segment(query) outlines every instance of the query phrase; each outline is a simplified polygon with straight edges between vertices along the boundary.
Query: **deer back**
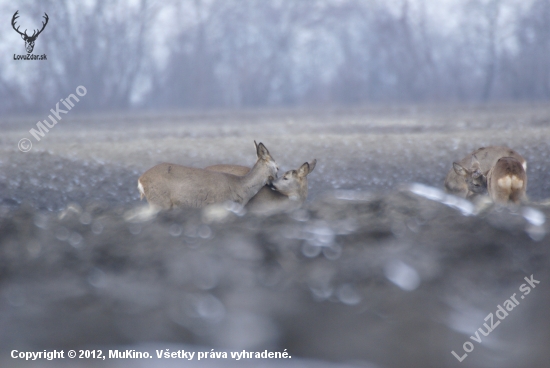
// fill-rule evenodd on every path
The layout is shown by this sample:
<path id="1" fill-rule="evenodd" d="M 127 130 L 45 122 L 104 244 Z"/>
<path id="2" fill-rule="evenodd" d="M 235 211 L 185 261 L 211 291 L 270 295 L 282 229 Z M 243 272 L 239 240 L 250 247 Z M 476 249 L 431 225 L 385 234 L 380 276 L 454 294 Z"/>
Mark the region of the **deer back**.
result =
<path id="1" fill-rule="evenodd" d="M 169 209 L 175 207 L 190 207 L 199 208 L 210 204 L 231 201 L 244 205 L 264 186 L 269 179 L 277 176 L 278 167 L 265 146 L 261 143 L 255 144 L 258 158 L 254 166 L 243 177 L 227 173 L 167 163 L 157 165 L 145 172 L 138 180 L 138 188 L 152 206 L 164 209 Z"/>

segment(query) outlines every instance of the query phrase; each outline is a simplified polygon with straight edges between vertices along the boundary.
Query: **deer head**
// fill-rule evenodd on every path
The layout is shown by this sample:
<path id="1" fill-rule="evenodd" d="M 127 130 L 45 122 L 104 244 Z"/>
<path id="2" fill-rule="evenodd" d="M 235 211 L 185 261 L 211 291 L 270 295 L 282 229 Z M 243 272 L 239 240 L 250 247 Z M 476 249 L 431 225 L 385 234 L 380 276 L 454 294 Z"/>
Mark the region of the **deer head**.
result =
<path id="1" fill-rule="evenodd" d="M 44 29 L 48 22 L 49 18 L 46 12 L 43 18 L 45 18 L 45 22 L 41 22 L 43 23 L 42 29 L 38 30 L 34 30 L 33 34 L 31 36 L 27 35 L 27 29 L 23 34 L 19 29 L 19 25 L 16 29 L 16 19 L 19 18 L 18 11 L 16 11 L 12 18 L 12 26 L 16 32 L 20 34 L 22 38 L 25 42 L 25 47 L 28 54 L 32 53 L 34 46 L 35 41 L 38 36 Z"/>
<path id="2" fill-rule="evenodd" d="M 481 165 L 476 156 L 477 155 L 473 155 L 471 161 L 470 168 L 463 167 L 459 163 L 453 162 L 453 168 L 457 174 L 463 177 L 468 187 L 468 191 L 467 198 L 470 198 L 472 196 L 485 193 L 487 189 L 487 176 L 488 172 L 483 173 L 481 170 Z"/>

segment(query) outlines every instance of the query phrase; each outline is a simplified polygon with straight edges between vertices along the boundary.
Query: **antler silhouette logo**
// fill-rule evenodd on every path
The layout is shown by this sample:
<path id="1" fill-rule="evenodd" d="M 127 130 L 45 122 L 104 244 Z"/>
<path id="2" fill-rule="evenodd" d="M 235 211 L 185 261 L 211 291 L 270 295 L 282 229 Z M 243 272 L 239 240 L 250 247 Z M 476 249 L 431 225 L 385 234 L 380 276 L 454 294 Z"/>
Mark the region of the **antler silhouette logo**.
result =
<path id="1" fill-rule="evenodd" d="M 27 35 L 27 29 L 23 34 L 19 29 L 18 25 L 16 29 L 16 19 L 19 18 L 18 11 L 16 11 L 12 18 L 12 26 L 16 32 L 20 34 L 22 38 L 25 42 L 25 47 L 28 54 L 32 53 L 34 48 L 34 44 L 39 34 L 43 31 L 47 24 L 49 19 L 47 13 L 42 17 L 45 18 L 45 22 L 41 22 L 43 23 L 42 29 L 38 30 L 34 30 L 33 34 L 31 36 Z"/>

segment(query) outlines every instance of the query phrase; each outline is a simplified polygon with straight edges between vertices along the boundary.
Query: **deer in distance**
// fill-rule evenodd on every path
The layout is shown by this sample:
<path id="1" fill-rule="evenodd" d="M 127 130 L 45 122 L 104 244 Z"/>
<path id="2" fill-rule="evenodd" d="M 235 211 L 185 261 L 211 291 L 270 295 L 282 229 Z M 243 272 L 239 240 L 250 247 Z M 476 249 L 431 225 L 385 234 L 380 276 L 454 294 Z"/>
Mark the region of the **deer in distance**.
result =
<path id="1" fill-rule="evenodd" d="M 483 176 L 488 173 L 501 157 L 511 157 L 517 160 L 526 172 L 527 168 L 526 160 L 518 153 L 514 150 L 504 146 L 491 146 L 479 148 L 466 156 L 458 162 L 454 162 L 452 167 L 448 173 L 445 180 L 445 192 L 465 198 L 472 199 L 481 194 L 485 193 L 487 189 L 487 185 Z M 462 172 L 461 168 L 468 169 Z M 471 180 L 470 185 L 466 181 Z"/>
<path id="2" fill-rule="evenodd" d="M 146 197 L 150 207 L 156 210 L 178 208 L 201 208 L 211 204 L 232 201 L 244 205 L 269 182 L 277 178 L 278 166 L 263 143 L 254 143 L 256 148 L 257 160 L 255 164 L 245 176 L 238 176 L 227 173 L 166 163 L 159 164 L 146 171 L 138 180 L 138 189 L 142 198 Z"/>
<path id="3" fill-rule="evenodd" d="M 511 202 L 515 204 L 520 204 L 522 200 L 524 200 L 526 196 L 527 176 L 524 168 L 521 162 L 512 157 L 504 157 L 499 159 L 495 165 L 491 169 L 486 176 L 488 193 L 494 203 L 504 204 Z"/>
<path id="4" fill-rule="evenodd" d="M 306 162 L 297 169 L 288 171 L 278 178 L 262 188 L 246 205 L 246 209 L 250 212 L 259 215 L 270 215 L 278 213 L 289 212 L 300 208 L 307 199 L 308 189 L 308 185 L 307 176 L 314 170 L 317 161 L 315 159 L 310 162 Z M 206 167 L 206 169 L 219 172 L 223 172 L 239 176 L 246 175 L 251 169 L 247 167 L 238 165 L 228 165 L 223 164 Z"/>
<path id="5" fill-rule="evenodd" d="M 481 169 L 481 164 L 476 155 L 472 155 L 470 168 L 463 167 L 458 163 L 453 163 L 453 168 L 458 175 L 462 176 L 468 187 L 468 193 L 466 197 L 470 199 L 487 191 L 492 201 L 498 204 L 506 204 L 510 202 L 519 205 L 526 195 L 527 176 L 524 167 L 525 161 L 522 162 L 514 157 L 501 157 L 497 161 L 490 169 L 484 172 Z"/>

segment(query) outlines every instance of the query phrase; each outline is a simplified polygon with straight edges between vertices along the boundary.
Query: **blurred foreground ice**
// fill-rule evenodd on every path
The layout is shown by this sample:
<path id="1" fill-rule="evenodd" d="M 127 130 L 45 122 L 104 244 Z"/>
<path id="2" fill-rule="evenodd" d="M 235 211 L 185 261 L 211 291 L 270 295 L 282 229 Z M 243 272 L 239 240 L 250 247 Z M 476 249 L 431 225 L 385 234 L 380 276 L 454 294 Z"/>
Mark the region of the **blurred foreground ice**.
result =
<path id="1" fill-rule="evenodd" d="M 151 117 L 128 118 L 118 124 L 107 118 L 84 117 L 80 123 L 73 114 L 27 153 L 17 152 L 16 143 L 29 128 L 5 124 L 0 142 L 0 367 L 158 367 L 158 361 L 67 361 L 25 364 L 7 357 L 10 350 L 159 347 L 273 351 L 288 349 L 293 361 L 245 362 L 237 366 L 325 367 L 547 367 L 550 356 L 549 205 L 542 201 L 549 196 L 550 184 L 548 127 L 540 123 L 550 112 L 546 107 L 537 110 L 469 111 L 402 115 L 404 110 L 298 115 L 291 126 L 281 114 L 232 116 L 217 119 L 177 116 L 163 122 Z M 258 219 L 233 207 L 219 206 L 202 211 L 176 211 L 149 216 L 140 203 L 135 181 L 143 171 L 162 160 L 199 167 L 220 163 L 254 164 L 253 139 L 263 140 L 283 171 L 316 157 L 318 165 L 310 177 L 310 200 L 305 208 L 290 214 Z M 479 207 L 440 190 L 451 163 L 473 149 L 486 144 L 509 144 L 529 160 L 529 195 L 533 202 L 521 208 Z M 532 275 L 542 283 L 460 364 L 453 356 L 499 304 L 519 289 L 524 277 Z M 185 366 L 236 366 L 233 362 L 200 361 Z M 182 366 L 181 362 L 162 361 L 162 367 Z M 489 137 L 485 127 L 495 127 Z"/>
<path id="2" fill-rule="evenodd" d="M 332 367 L 331 363 L 306 359 L 338 361 L 338 366 L 385 367 L 418 366 L 456 366 L 452 354 L 482 324 L 484 316 L 515 291 L 527 274 L 544 280 L 510 318 L 468 357 L 469 363 L 489 367 L 543 367 L 548 358 L 548 302 L 550 298 L 547 223 L 550 208 L 542 206 L 507 209 L 489 207 L 477 215 L 465 211 L 428 187 L 417 185 L 387 194 L 336 191 L 326 193 L 300 211 L 261 219 L 226 206 L 203 210 L 166 212 L 138 220 L 126 217 L 138 206 L 111 207 L 102 203 L 74 204 L 57 213 L 38 211 L 26 206 L 0 209 L 0 344 L 6 367 L 47 367 L 51 365 L 22 365 L 4 357 L 10 349 L 67 349 L 92 348 L 110 349 L 129 344 L 133 346 L 155 342 L 159 347 L 183 343 L 224 350 L 280 351 L 286 348 L 293 357 L 307 360 L 246 362 L 239 366 Z M 121 361 L 110 361 L 106 367 L 159 367 L 155 361 L 129 365 Z M 234 362 L 200 362 L 185 366 L 237 366 Z M 534 237 L 529 227 L 538 226 L 540 237 Z M 94 362 L 84 361 L 81 367 L 95 367 Z"/>

